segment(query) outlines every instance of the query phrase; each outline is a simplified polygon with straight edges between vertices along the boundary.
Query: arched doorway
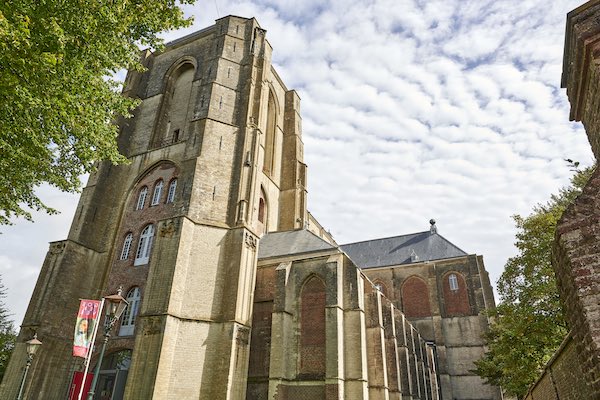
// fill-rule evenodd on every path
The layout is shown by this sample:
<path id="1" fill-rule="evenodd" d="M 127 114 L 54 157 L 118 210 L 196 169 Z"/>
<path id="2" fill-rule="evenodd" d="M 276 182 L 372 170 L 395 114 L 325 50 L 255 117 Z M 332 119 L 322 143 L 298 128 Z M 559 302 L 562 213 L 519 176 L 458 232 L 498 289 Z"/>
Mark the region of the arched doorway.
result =
<path id="1" fill-rule="evenodd" d="M 123 400 L 124 392 L 131 360 L 131 350 L 126 349 L 115 352 L 105 357 L 102 363 L 94 396 L 94 400 Z"/>

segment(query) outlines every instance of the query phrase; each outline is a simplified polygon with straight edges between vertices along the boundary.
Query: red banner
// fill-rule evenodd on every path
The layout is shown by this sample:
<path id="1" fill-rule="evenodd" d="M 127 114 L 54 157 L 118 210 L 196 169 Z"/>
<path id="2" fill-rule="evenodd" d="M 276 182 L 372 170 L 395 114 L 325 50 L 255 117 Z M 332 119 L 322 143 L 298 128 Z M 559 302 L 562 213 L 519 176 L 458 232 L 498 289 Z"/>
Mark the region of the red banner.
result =
<path id="1" fill-rule="evenodd" d="M 84 373 L 79 371 L 75 371 L 73 376 L 69 393 L 68 400 L 78 400 L 80 391 L 81 391 L 86 397 L 90 389 L 93 377 L 93 374 L 89 373 L 86 376 L 85 384 L 84 385 L 83 390 L 81 390 L 81 386 L 83 382 Z"/>
<path id="2" fill-rule="evenodd" d="M 73 354 L 74 356 L 86 358 L 93 343 L 92 342 L 94 332 L 99 321 L 100 314 L 99 313 L 101 301 L 95 300 L 88 300 L 82 299 L 80 302 L 80 306 L 75 327 Z"/>

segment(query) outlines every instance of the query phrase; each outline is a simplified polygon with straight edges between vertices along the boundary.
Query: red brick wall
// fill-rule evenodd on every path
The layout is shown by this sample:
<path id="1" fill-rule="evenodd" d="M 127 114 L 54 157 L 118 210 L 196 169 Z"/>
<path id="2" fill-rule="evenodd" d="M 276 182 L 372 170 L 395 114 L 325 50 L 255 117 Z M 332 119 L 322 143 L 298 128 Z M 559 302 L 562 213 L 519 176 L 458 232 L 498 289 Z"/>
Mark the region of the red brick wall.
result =
<path id="1" fill-rule="evenodd" d="M 471 314 L 471 310 L 465 281 L 463 275 L 457 272 L 451 272 L 443 276 L 443 290 L 445 310 L 445 317 L 464 316 Z M 458 290 L 451 290 L 449 279 L 452 274 L 457 276 Z"/>
<path id="2" fill-rule="evenodd" d="M 267 377 L 269 374 L 270 354 L 271 334 L 273 301 L 254 303 L 252 323 L 252 329 L 250 349 L 249 377 Z"/>
<path id="3" fill-rule="evenodd" d="M 541 376 L 535 384 L 530 387 L 526 400 L 552 400 L 556 399 L 565 400 L 573 400 L 594 399 L 598 396 L 594 396 L 590 386 L 586 382 L 582 364 L 577 353 L 576 344 L 573 340 L 571 334 L 569 334 L 559 349 L 555 354 L 546 367 Z"/>
<path id="4" fill-rule="evenodd" d="M 323 281 L 315 276 L 311 276 L 303 286 L 300 298 L 300 357 L 300 375 L 306 377 L 322 378 L 325 374 L 325 360 L 326 356 L 325 347 L 325 310 L 326 300 L 325 285 Z"/>
<path id="5" fill-rule="evenodd" d="M 413 276 L 406 279 L 402 286 L 401 293 L 402 291 L 402 304 L 404 313 L 408 318 L 421 317 L 426 317 L 431 316 L 431 308 L 429 298 L 429 290 L 427 284 L 423 279 Z"/>

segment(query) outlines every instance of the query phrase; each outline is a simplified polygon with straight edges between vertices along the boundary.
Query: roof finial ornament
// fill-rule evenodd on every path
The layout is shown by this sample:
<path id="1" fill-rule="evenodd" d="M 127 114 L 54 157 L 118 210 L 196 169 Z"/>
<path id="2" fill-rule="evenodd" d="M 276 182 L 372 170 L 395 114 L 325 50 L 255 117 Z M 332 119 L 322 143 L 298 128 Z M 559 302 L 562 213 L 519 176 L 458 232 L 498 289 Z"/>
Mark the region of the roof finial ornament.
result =
<path id="1" fill-rule="evenodd" d="M 436 223 L 435 219 L 430 219 L 429 224 L 430 222 L 430 233 L 432 234 L 437 233 L 437 230 Z"/>

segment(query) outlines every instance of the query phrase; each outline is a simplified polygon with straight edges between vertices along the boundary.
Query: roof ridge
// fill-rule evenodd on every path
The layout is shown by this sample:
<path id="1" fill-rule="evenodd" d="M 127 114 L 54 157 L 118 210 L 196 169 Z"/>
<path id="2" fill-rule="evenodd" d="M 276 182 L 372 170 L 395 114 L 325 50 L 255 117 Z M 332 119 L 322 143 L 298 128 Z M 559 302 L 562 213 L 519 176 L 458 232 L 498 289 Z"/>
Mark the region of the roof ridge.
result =
<path id="1" fill-rule="evenodd" d="M 426 233 L 430 233 L 429 229 L 426 231 L 419 232 L 404 234 L 398 235 L 381 238 L 370 239 L 366 240 L 348 243 L 342 244 L 339 246 L 346 246 L 351 245 L 368 242 L 377 241 L 381 240 L 398 238 L 407 236 L 411 236 Z M 437 234 L 440 236 L 442 235 Z"/>

